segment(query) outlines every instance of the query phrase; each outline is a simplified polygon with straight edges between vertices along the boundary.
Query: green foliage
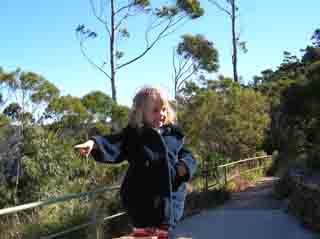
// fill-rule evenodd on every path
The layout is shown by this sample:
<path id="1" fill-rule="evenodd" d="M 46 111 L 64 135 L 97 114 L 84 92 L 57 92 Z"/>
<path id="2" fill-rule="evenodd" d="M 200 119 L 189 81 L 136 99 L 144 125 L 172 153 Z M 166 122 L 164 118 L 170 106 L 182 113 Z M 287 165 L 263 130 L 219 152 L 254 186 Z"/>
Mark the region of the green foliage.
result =
<path id="1" fill-rule="evenodd" d="M 122 128 L 126 127 L 128 123 L 129 109 L 127 106 L 117 105 L 113 105 L 112 110 L 112 117 L 115 122 L 117 122 L 118 126 L 121 128 Z"/>
<path id="2" fill-rule="evenodd" d="M 96 128 L 97 132 L 93 133 L 96 135 L 106 135 L 111 133 L 111 126 L 110 126 L 104 122 L 99 121 L 101 122 L 96 122 L 94 127 Z"/>
<path id="3" fill-rule="evenodd" d="M 195 150 L 203 156 L 208 155 L 209 152 L 216 152 L 234 160 L 253 155 L 261 147 L 264 136 L 264 130 L 268 124 L 269 120 L 268 113 L 268 109 L 265 103 L 265 97 L 251 89 L 241 89 L 239 85 L 231 82 L 232 86 L 224 91 L 216 90 L 203 90 L 191 98 L 188 103 L 184 106 L 184 110 L 180 117 L 180 121 L 188 136 L 191 144 Z"/>
<path id="4" fill-rule="evenodd" d="M 10 119 L 4 114 L 0 114 L 0 130 L 4 128 L 5 126 L 9 125 L 10 121 Z"/>
<path id="5" fill-rule="evenodd" d="M 48 103 L 59 96 L 60 92 L 58 88 L 50 82 L 44 79 L 42 79 L 40 83 L 38 85 L 35 92 L 31 95 L 32 102 L 37 103 L 41 103 L 43 102 Z"/>
<path id="6" fill-rule="evenodd" d="M 197 68 L 210 72 L 217 71 L 219 66 L 218 63 L 218 54 L 217 50 L 213 47 L 213 42 L 208 41 L 204 36 L 200 35 L 193 36 L 189 34 L 182 35 L 183 41 L 179 43 L 177 49 L 177 53 L 187 59 L 191 58 Z"/>
<path id="7" fill-rule="evenodd" d="M 3 114 L 8 117 L 12 120 L 14 121 L 18 120 L 21 114 L 22 109 L 20 105 L 16 103 L 12 103 L 10 104 L 4 109 Z"/>
<path id="8" fill-rule="evenodd" d="M 304 51 L 305 51 L 305 53 L 302 58 L 302 62 L 307 65 L 320 60 L 320 47 L 312 47 L 308 46 Z"/>
<path id="9" fill-rule="evenodd" d="M 51 118 L 58 122 L 62 123 L 64 127 L 69 128 L 73 128 L 78 127 L 89 119 L 89 115 L 85 106 L 84 106 L 79 98 L 70 96 L 71 95 L 66 95 L 68 96 L 63 96 L 59 98 L 55 98 L 55 99 L 51 101 L 46 110 L 46 114 Z"/>
<path id="10" fill-rule="evenodd" d="M 4 113 L 9 116 L 15 121 L 23 125 L 29 123 L 33 120 L 40 120 L 43 112 L 44 108 L 50 101 L 59 96 L 60 93 L 57 87 L 56 87 L 39 74 L 32 72 L 25 72 L 20 70 L 22 69 L 18 69 L 14 71 L 7 73 L 2 70 L 0 72 L 0 86 L 7 91 L 6 94 L 7 99 L 2 99 L 2 105 L 4 101 L 9 102 L 5 109 Z"/>
<path id="11" fill-rule="evenodd" d="M 320 78 L 320 56 L 318 47 L 312 47 L 308 46 L 305 50 L 301 60 L 285 51 L 285 59 L 276 72 L 270 71 L 268 75 L 264 75 L 257 86 L 257 89 L 269 97 L 271 104 L 271 123 L 265 143 L 268 152 L 275 150 L 280 150 L 277 166 L 286 165 L 287 168 L 292 167 L 298 167 L 304 170 L 309 170 L 307 168 L 315 170 L 318 166 L 320 161 L 320 148 L 318 147 L 320 140 L 316 133 L 320 128 L 319 114 L 320 106 L 320 98 L 318 93 L 320 89 L 319 76 Z M 266 93 L 264 89 L 269 89 L 270 93 Z"/>
<path id="12" fill-rule="evenodd" d="M 200 6 L 200 2 L 197 0 L 177 0 L 177 4 L 178 8 L 185 12 L 189 17 L 193 19 L 201 17 L 204 13 L 204 9 Z"/>
<path id="13" fill-rule="evenodd" d="M 21 70 L 18 69 L 15 71 L 7 73 L 6 71 L 5 73 L 1 67 L 0 76 L 0 82 L 2 86 L 6 86 L 12 88 L 14 88 L 17 84 L 15 78 L 16 74 Z"/>
<path id="14" fill-rule="evenodd" d="M 111 112 L 114 104 L 111 98 L 111 97 L 100 91 L 94 91 L 87 94 L 80 99 L 83 104 L 92 115 L 99 120 L 107 120 L 105 119 L 111 116 Z"/>
<path id="15" fill-rule="evenodd" d="M 166 17 L 171 18 L 180 14 L 190 17 L 191 19 L 195 19 L 201 17 L 204 13 L 204 9 L 200 6 L 200 2 L 197 0 L 177 0 L 175 5 L 171 5 L 165 6 L 167 5 L 161 6 L 162 7 L 156 9 L 156 15 L 161 18 Z"/>
<path id="16" fill-rule="evenodd" d="M 177 15 L 179 11 L 177 7 L 175 6 L 163 6 L 161 7 L 156 9 L 156 15 L 161 18 L 162 17 L 173 17 Z"/>
<path id="17" fill-rule="evenodd" d="M 150 4 L 151 3 L 147 0 L 134 0 L 133 3 L 133 5 L 138 6 L 144 8 L 148 7 Z"/>
<path id="18" fill-rule="evenodd" d="M 29 127 L 24 130 L 24 140 L 22 151 L 21 167 L 23 168 L 23 174 L 20 176 L 17 193 L 15 193 L 15 181 L 11 182 L 9 178 L 1 177 L 0 196 L 0 208 L 56 197 L 71 193 L 75 193 L 93 190 L 100 185 L 104 185 L 118 183 L 119 178 L 126 168 L 125 164 L 114 166 L 101 165 L 96 163 L 91 159 L 80 158 L 72 146 L 76 143 L 73 138 L 67 137 L 61 138 L 53 132 L 46 130 L 39 126 L 35 127 Z M 113 199 L 114 195 L 107 194 L 98 196 L 96 201 L 87 202 L 89 198 L 85 199 L 67 202 L 34 210 L 30 212 L 19 214 L 18 218 L 22 224 L 18 227 L 14 227 L 15 218 L 9 217 L 5 220 L 12 223 L 8 230 L 16 230 L 17 235 L 20 234 L 25 238 L 39 237 L 39 235 L 46 235 L 60 231 L 72 225 L 77 225 L 90 220 L 90 215 L 93 209 L 99 205 L 101 215 L 109 215 L 109 208 L 115 208 L 115 203 L 119 200 Z M 86 234 L 86 229 L 72 234 L 71 233 L 70 238 L 77 238 Z M 4 176 L 5 166 L 1 160 L 0 165 L 1 176 Z M 0 233 L 1 239 L 5 235 Z"/>
<path id="19" fill-rule="evenodd" d="M 320 30 L 319 28 L 315 30 L 311 38 L 311 39 L 313 42 L 313 44 L 314 46 L 319 48 L 320 46 Z"/>
<path id="20" fill-rule="evenodd" d="M 17 95 L 18 100 L 21 93 L 26 97 L 18 102 L 10 100 L 0 117 L 0 125 L 1 147 L 2 151 L 10 148 L 10 154 L 6 152 L 0 152 L 0 158 L 5 157 L 5 160 L 0 160 L 0 209 L 12 206 L 60 196 L 71 193 L 75 193 L 93 190 L 98 186 L 118 183 L 128 164 L 123 164 L 114 166 L 100 165 L 90 158 L 86 159 L 80 157 L 74 149 L 73 146 L 87 138 L 89 133 L 88 129 L 93 126 L 102 134 L 110 133 L 110 128 L 105 120 L 109 117 L 114 116 L 121 126 L 127 125 L 128 107 L 115 105 L 109 96 L 98 91 L 89 93 L 81 99 L 69 95 L 59 97 L 59 90 L 52 84 L 36 73 L 28 72 L 23 72 L 19 69 L 13 72 L 5 73 L 0 67 L 0 82 L 2 89 L 6 89 Z M 119 201 L 113 193 L 98 196 L 95 201 L 90 201 L 91 197 L 46 207 L 30 210 L 11 216 L 2 217 L 0 221 L 0 238 L 11 238 L 13 234 L 22 238 L 35 238 L 57 232 L 76 224 L 89 221 L 93 210 L 99 206 L 100 217 L 104 216 L 119 209 Z M 52 119 L 41 126 L 33 120 L 37 117 L 43 117 L 41 111 L 35 112 L 32 108 L 46 109 L 46 119 Z M 69 234 L 67 238 L 85 238 L 91 229 L 86 229 L 78 232 Z M 11 167 L 18 167 L 19 174 L 12 175 L 16 172 Z M 14 119 L 18 124 L 9 125 Z M 6 99 L 1 98 L 1 105 Z"/>

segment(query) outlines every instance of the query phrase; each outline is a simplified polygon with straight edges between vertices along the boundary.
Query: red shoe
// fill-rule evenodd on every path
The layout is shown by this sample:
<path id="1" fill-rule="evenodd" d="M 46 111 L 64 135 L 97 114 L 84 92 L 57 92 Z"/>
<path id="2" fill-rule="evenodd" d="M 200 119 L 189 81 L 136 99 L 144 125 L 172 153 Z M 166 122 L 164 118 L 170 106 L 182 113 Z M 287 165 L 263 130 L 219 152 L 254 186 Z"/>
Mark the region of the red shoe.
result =
<path id="1" fill-rule="evenodd" d="M 145 239 L 158 239 L 156 234 L 156 230 L 148 228 L 135 228 L 131 234 L 129 236 L 134 238 Z"/>
<path id="2" fill-rule="evenodd" d="M 168 236 L 168 232 L 170 227 L 167 225 L 160 225 L 158 230 L 157 228 L 157 232 L 156 234 L 158 239 L 166 239 L 170 238 Z"/>
<path id="3" fill-rule="evenodd" d="M 157 230 L 156 234 L 157 238 L 158 239 L 168 239 L 168 230 L 164 230 L 161 229 Z"/>

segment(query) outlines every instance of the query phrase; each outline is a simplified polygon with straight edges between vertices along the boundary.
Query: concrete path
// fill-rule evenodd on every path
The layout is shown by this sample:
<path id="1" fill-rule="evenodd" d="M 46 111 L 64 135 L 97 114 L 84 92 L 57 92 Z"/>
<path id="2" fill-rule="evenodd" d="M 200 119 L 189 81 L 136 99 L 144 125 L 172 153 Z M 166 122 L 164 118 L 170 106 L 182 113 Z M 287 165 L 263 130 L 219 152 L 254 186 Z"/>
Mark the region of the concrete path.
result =
<path id="1" fill-rule="evenodd" d="M 173 232 L 179 238 L 206 239 L 295 239 L 313 239 L 320 238 L 320 236 L 310 232 L 303 228 L 295 218 L 289 215 L 284 212 L 282 203 L 276 200 L 271 197 L 272 187 L 275 178 L 265 178 L 254 187 L 250 188 L 244 192 L 232 194 L 232 199 L 223 206 L 217 209 L 202 212 L 198 215 L 188 218 L 181 222 Z"/>

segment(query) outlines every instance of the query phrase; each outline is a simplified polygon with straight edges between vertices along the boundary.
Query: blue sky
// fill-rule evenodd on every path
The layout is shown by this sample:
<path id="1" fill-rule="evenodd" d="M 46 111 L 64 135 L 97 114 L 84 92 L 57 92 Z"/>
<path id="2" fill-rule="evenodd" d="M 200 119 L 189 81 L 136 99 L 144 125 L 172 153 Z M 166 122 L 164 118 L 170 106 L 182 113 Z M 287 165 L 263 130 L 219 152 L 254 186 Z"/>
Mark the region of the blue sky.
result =
<path id="1" fill-rule="evenodd" d="M 80 52 L 79 45 L 74 31 L 78 24 L 84 24 L 95 30 L 101 30 L 101 26 L 96 22 L 89 7 L 89 0 L 52 0 L 42 1 L 30 0 L 26 1 L 18 0 L 1 0 L 0 28 L 2 33 L 0 39 L 0 65 L 6 71 L 14 70 L 18 67 L 26 71 L 31 71 L 41 74 L 47 79 L 52 82 L 65 94 L 69 94 L 80 97 L 93 90 L 101 90 L 111 95 L 109 81 L 86 61 Z M 320 0 L 296 1 L 285 0 L 253 1 L 239 0 L 240 16 L 239 20 L 242 40 L 247 41 L 248 53 L 239 55 L 239 73 L 245 81 L 251 80 L 253 75 L 257 75 L 263 70 L 269 68 L 275 69 L 282 61 L 283 51 L 287 51 L 299 55 L 299 49 L 303 48 L 310 43 L 310 38 L 314 30 L 320 26 L 320 19 L 319 14 Z M 172 49 L 179 41 L 181 35 L 185 33 L 202 34 L 212 41 L 219 52 L 220 69 L 219 73 L 228 76 L 232 76 L 231 54 L 230 21 L 226 16 L 207 1 L 201 0 L 206 12 L 202 18 L 186 24 L 174 34 L 163 40 L 144 58 L 119 72 L 117 86 L 119 103 L 129 105 L 134 94 L 138 88 L 146 84 L 151 84 L 163 88 L 172 94 Z M 121 42 L 121 46 L 128 56 L 132 56 L 143 47 L 141 36 L 144 25 L 142 19 L 138 18 L 127 24 L 131 35 L 130 40 Z M 90 42 L 87 46 L 90 54 L 101 63 L 107 49 L 103 45 L 103 31 L 97 39 Z"/>

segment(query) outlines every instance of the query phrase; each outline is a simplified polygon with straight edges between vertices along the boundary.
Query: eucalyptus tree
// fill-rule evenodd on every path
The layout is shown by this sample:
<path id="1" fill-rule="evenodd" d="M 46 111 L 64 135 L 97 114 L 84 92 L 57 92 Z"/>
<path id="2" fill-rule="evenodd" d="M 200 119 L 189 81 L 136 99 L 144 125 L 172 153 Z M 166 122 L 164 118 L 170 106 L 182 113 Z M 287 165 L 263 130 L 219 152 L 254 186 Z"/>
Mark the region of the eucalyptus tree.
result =
<path id="1" fill-rule="evenodd" d="M 111 117 L 112 109 L 114 103 L 110 96 L 100 91 L 92 91 L 82 97 L 81 100 L 82 104 L 87 108 L 88 112 L 92 115 L 95 120 L 101 121 L 105 121 L 106 119 Z"/>
<path id="2" fill-rule="evenodd" d="M 320 28 L 319 28 L 315 30 L 311 38 L 311 40 L 314 42 L 312 42 L 314 46 L 315 47 L 316 47 L 320 48 Z"/>
<path id="3" fill-rule="evenodd" d="M 237 0 L 221 0 L 225 2 L 221 4 L 220 0 L 210 0 L 208 1 L 210 2 L 221 11 L 226 14 L 231 21 L 232 43 L 232 55 L 233 75 L 234 81 L 237 82 L 239 81 L 238 70 L 237 65 L 238 67 L 238 51 L 239 47 L 245 54 L 247 51 L 246 42 L 244 41 L 240 41 L 240 32 L 237 32 L 237 20 L 239 16 L 238 13 L 239 9 L 237 5 Z"/>
<path id="4" fill-rule="evenodd" d="M 107 34 L 105 42 L 106 50 L 106 58 L 99 62 L 94 61 L 89 55 L 85 47 L 85 42 L 89 39 L 97 38 L 98 33 L 92 30 L 83 24 L 78 25 L 76 32 L 79 40 L 81 52 L 89 62 L 91 64 L 104 74 L 111 84 L 112 98 L 117 104 L 117 72 L 145 56 L 159 41 L 176 31 L 178 27 L 184 24 L 191 19 L 196 19 L 203 15 L 204 11 L 198 0 L 177 0 L 175 4 L 152 7 L 149 0 L 131 0 L 127 1 L 115 0 L 108 1 L 102 0 L 90 0 L 90 6 L 93 13 L 98 22 L 101 23 Z M 125 25 L 136 16 L 146 15 L 149 20 L 144 32 L 144 47 L 134 56 L 130 57 L 126 57 L 124 51 L 120 49 L 120 40 L 128 39 L 130 36 L 130 32 Z M 139 31 L 144 27 L 139 27 Z"/>
<path id="5" fill-rule="evenodd" d="M 4 109 L 2 113 L 11 119 L 11 123 L 15 123 L 14 131 L 12 136 L 15 140 L 8 148 L 7 152 L 14 152 L 13 158 L 8 157 L 7 161 L 12 161 L 14 170 L 15 181 L 14 198 L 18 198 L 18 192 L 20 179 L 22 172 L 21 160 L 25 156 L 26 152 L 27 139 L 26 138 L 28 134 L 28 126 L 36 121 L 41 119 L 41 115 L 45 108 L 49 103 L 50 101 L 59 95 L 59 90 L 42 76 L 33 72 L 25 72 L 18 68 L 11 72 L 5 72 L 1 69 L 0 76 L 0 83 L 2 90 L 6 90 L 5 96 L 6 100 L 2 100 Z"/>
<path id="6" fill-rule="evenodd" d="M 46 110 L 46 114 L 48 119 L 49 118 L 61 128 L 64 129 L 72 129 L 74 130 L 79 129 L 82 124 L 86 123 L 90 120 L 90 116 L 86 107 L 82 103 L 80 98 L 69 95 L 65 95 L 67 96 L 62 96 L 51 101 Z"/>
<path id="7" fill-rule="evenodd" d="M 213 173 L 213 167 L 230 160 L 237 160 L 253 155 L 262 148 L 264 138 L 265 130 L 269 122 L 268 107 L 265 103 L 266 97 L 252 89 L 245 89 L 231 79 L 221 79 L 214 81 L 209 81 L 208 88 L 190 87 L 188 90 L 194 91 L 192 95 L 182 109 L 179 123 L 188 136 L 187 142 L 193 150 L 195 154 L 201 156 L 200 165 L 206 178 Z"/>
<path id="8" fill-rule="evenodd" d="M 204 157 L 211 152 L 216 152 L 225 156 L 236 160 L 242 157 L 249 156 L 261 148 L 264 136 L 264 131 L 267 126 L 269 121 L 268 110 L 268 106 L 265 102 L 265 97 L 260 92 L 256 92 L 252 89 L 245 89 L 231 79 L 226 79 L 215 82 L 220 84 L 210 83 L 210 89 L 198 89 L 195 95 L 190 98 L 189 102 L 185 105 L 180 122 L 182 126 L 187 132 L 189 136 L 189 142 L 197 151 L 201 150 Z"/>
<path id="9" fill-rule="evenodd" d="M 111 124 L 108 124 L 112 118 L 117 123 L 117 127 L 122 128 L 126 126 L 128 121 L 129 108 L 128 107 L 117 104 L 112 100 L 110 96 L 100 91 L 92 91 L 81 98 L 81 101 L 88 111 L 92 118 L 92 123 L 95 123 L 95 127 L 99 129 L 99 133 L 108 133 L 110 129 Z"/>
<path id="10" fill-rule="evenodd" d="M 178 43 L 178 44 L 173 54 L 173 66 L 174 96 L 177 101 L 179 93 L 181 93 L 186 82 L 192 79 L 192 77 L 198 74 L 209 73 L 217 71 L 219 67 L 218 62 L 218 52 L 213 43 L 205 38 L 203 35 L 196 35 L 186 34 L 182 36 L 182 41 Z"/>
<path id="11" fill-rule="evenodd" d="M 50 101 L 59 96 L 60 92 L 58 88 L 53 84 L 47 80 L 42 76 L 36 73 L 32 72 L 27 72 L 17 69 L 11 72 L 2 72 L 0 79 L 0 83 L 2 87 L 6 89 L 6 96 L 5 103 L 2 107 L 6 107 L 4 111 L 9 116 L 13 117 L 14 120 L 20 123 L 23 127 L 25 123 L 29 122 L 31 117 L 34 120 L 41 120 L 43 111 Z"/>

